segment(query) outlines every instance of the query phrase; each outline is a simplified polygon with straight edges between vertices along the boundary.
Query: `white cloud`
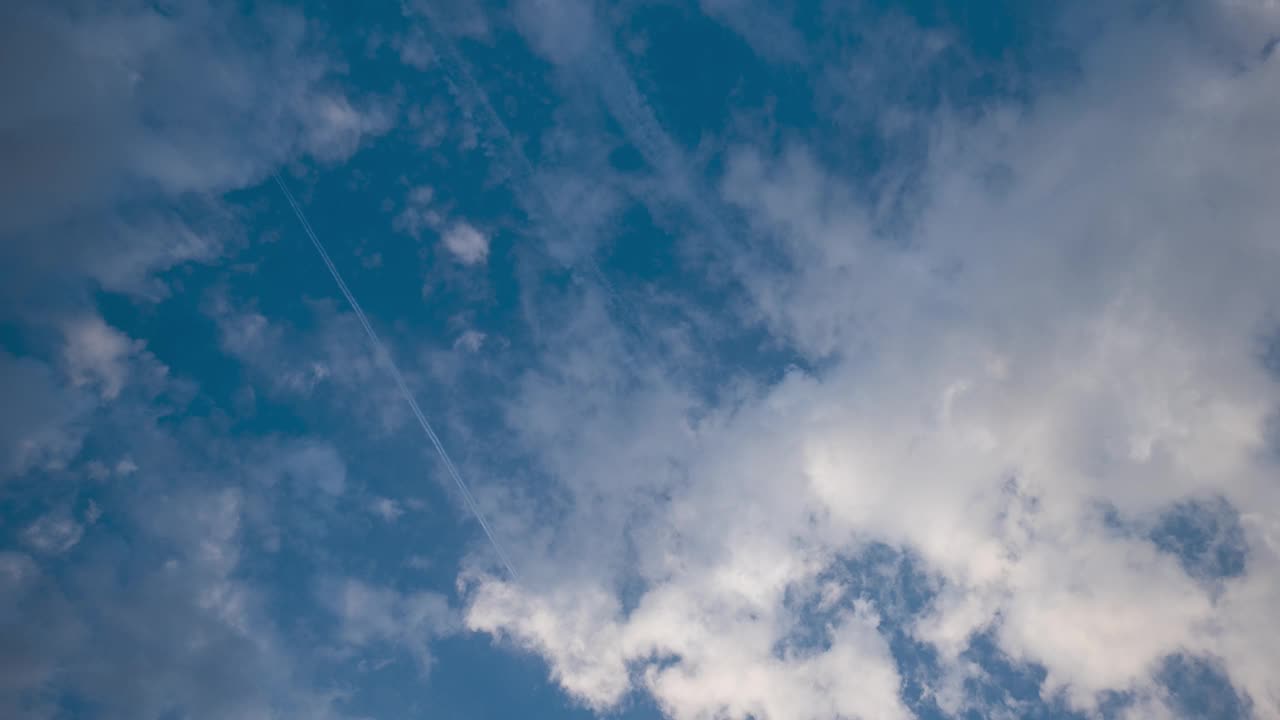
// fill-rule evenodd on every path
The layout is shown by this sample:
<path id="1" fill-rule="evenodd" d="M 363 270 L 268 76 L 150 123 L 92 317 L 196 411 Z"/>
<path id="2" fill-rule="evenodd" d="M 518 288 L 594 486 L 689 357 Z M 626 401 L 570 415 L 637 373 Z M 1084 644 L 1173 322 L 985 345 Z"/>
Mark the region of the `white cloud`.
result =
<path id="1" fill-rule="evenodd" d="M 468 329 L 458 336 L 454 343 L 454 348 L 460 348 L 473 353 L 478 351 L 486 340 L 486 334 L 480 331 L 472 329 Z"/>
<path id="2" fill-rule="evenodd" d="M 553 676 L 567 691 L 594 708 L 602 709 L 617 704 L 629 688 L 627 657 L 623 649 L 616 598 L 595 588 L 563 587 L 551 593 L 530 596 L 511 585 L 499 582 L 482 582 L 468 607 L 466 621 L 468 629 L 509 636 L 522 647 L 539 652 L 551 662 Z"/>
<path id="3" fill-rule="evenodd" d="M 667 368 L 634 368 L 588 309 L 568 321 L 545 368 L 529 374 L 508 409 L 515 441 L 572 500 L 555 527 L 527 531 L 515 545 L 520 584 L 481 575 L 468 581 L 467 625 L 538 652 L 564 690 L 595 708 L 612 707 L 639 685 L 672 717 L 904 717 L 897 667 L 877 629 L 880 604 L 847 603 L 819 652 L 788 654 L 775 650 L 799 619 L 786 599 L 872 540 L 907 550 L 938 583 L 939 596 L 907 624 L 911 636 L 937 649 L 944 674 L 929 690 L 947 710 L 963 706 L 964 650 L 975 633 L 990 632 L 1001 653 L 1046 669 L 1045 691 L 1089 711 L 1103 690 L 1134 691 L 1152 712 L 1164 712 L 1156 675 L 1168 655 L 1213 655 L 1261 716 L 1280 715 L 1277 654 L 1262 613 L 1280 594 L 1280 500 L 1267 425 L 1280 403 L 1280 388 L 1257 360 L 1257 340 L 1280 307 L 1280 207 L 1270 195 L 1280 177 L 1280 153 L 1273 137 L 1280 115 L 1276 60 L 1258 61 L 1260 47 L 1280 29 L 1280 16 L 1264 3 L 1214 3 L 1195 27 L 1147 16 L 1140 26 L 1116 19 L 1083 55 L 1080 82 L 1027 107 L 989 107 L 976 122 L 936 115 L 922 184 L 930 192 L 904 243 L 890 243 L 876 231 L 876 211 L 804 146 L 777 154 L 743 148 L 730 158 L 721 191 L 785 262 L 744 253 L 727 259 L 767 327 L 821 367 L 708 406 Z M 1251 513 L 1246 573 L 1209 587 L 1145 537 L 1111 525 L 1113 516 L 1138 528 L 1183 499 L 1209 495 Z M 516 534 L 524 519 L 499 519 Z M 1010 182 L 989 182 L 995 166 Z M 858 693 L 840 680 L 859 677 Z"/>
<path id="4" fill-rule="evenodd" d="M 347 97 L 332 95 L 323 95 L 312 100 L 312 104 L 305 116 L 304 146 L 316 159 L 326 163 L 335 163 L 353 155 L 367 138 L 384 132 L 391 126 L 392 118 L 389 108 L 374 104 L 367 108 L 356 108 Z"/>
<path id="5" fill-rule="evenodd" d="M 742 0 L 700 0 L 699 5 L 704 13 L 727 25 L 744 38 L 758 54 L 764 57 L 784 62 L 797 62 L 805 56 L 804 40 L 784 15 L 765 5 L 760 5 Z"/>
<path id="6" fill-rule="evenodd" d="M 369 505 L 370 511 L 381 518 L 386 522 L 390 523 L 395 521 L 404 514 L 405 510 L 400 503 L 392 499 L 383 497 L 378 497 L 371 500 Z"/>
<path id="7" fill-rule="evenodd" d="M 208 298 L 204 310 L 218 325 L 222 347 L 252 370 L 254 379 L 280 395 L 297 398 L 321 394 L 336 403 L 341 411 L 359 418 L 363 426 L 385 433 L 393 432 L 410 419 L 409 412 L 389 374 L 371 350 L 368 341 L 353 314 L 335 312 L 332 303 L 316 303 L 312 307 L 314 315 L 312 327 L 305 331 L 285 321 L 271 319 L 251 308 L 233 305 L 225 294 L 215 293 Z"/>
<path id="8" fill-rule="evenodd" d="M 267 447 L 266 452 L 270 455 L 256 468 L 267 484 L 273 484 L 280 479 L 285 479 L 303 488 L 315 488 L 329 496 L 343 495 L 346 487 L 347 477 L 346 464 L 336 450 L 329 444 L 313 440 L 300 440 L 277 447 Z"/>
<path id="9" fill-rule="evenodd" d="M 33 0 L 5 3 L 0 22 L 0 94 L 15 99 L 0 110 L 0 153 L 9 159 L 0 173 L 0 259 L 6 308 L 64 305 L 78 299 L 86 282 L 156 300 L 171 291 L 156 274 L 187 262 L 211 262 L 240 237 L 220 195 L 261 182 L 273 168 L 304 155 L 328 164 L 351 156 L 367 137 L 386 131 L 394 117 L 384 101 L 348 98 L 331 81 L 339 65 L 309 48 L 313 30 L 298 13 L 277 8 L 247 15 L 201 0 L 163 9 L 133 1 L 73 11 Z"/>
<path id="10" fill-rule="evenodd" d="M 398 54 L 402 63 L 421 71 L 430 68 L 437 60 L 435 51 L 422 29 L 415 27 L 405 34 L 394 39 L 392 43 Z"/>
<path id="11" fill-rule="evenodd" d="M 480 41 L 489 41 L 491 31 L 489 18 L 481 0 L 459 0 L 444 5 L 424 0 L 406 0 L 402 7 L 406 15 L 418 14 L 427 18 L 434 30 L 458 37 L 467 37 Z"/>
<path id="12" fill-rule="evenodd" d="M 452 632 L 458 622 L 444 595 L 430 592 L 401 593 L 391 588 L 373 586 L 357 580 L 349 579 L 327 583 L 322 591 L 322 602 L 336 614 L 342 623 L 341 638 L 352 647 L 363 649 L 376 644 L 384 644 L 401 648 L 411 654 L 424 674 L 429 670 L 433 661 L 429 648 L 430 640 Z"/>
<path id="13" fill-rule="evenodd" d="M 105 542 L 68 557 L 73 587 L 44 571 L 27 556 L 0 552 L 0 628 L 7 640 L 0 649 L 0 660 L 9 670 L 0 681 L 0 715 L 30 718 L 42 705 L 49 687 L 91 699 L 103 717 L 159 717 L 178 708 L 193 718 L 270 717 L 279 714 L 326 718 L 338 717 L 329 698 L 296 682 L 294 663 L 264 612 L 256 589 L 238 576 L 242 553 L 240 538 L 247 496 L 237 490 L 187 487 L 179 470 L 170 466 L 161 486 L 124 495 L 140 522 L 133 526 L 128 549 Z"/>
<path id="14" fill-rule="evenodd" d="M 581 0 L 567 0 L 563 2 L 552 0 L 525 0 L 515 5 L 515 12 L 519 23 L 518 27 L 525 33 L 528 42 L 541 54 L 555 62 L 569 64 L 582 60 L 583 56 L 591 51 L 598 38 L 594 15 L 590 4 Z"/>
<path id="15" fill-rule="evenodd" d="M 428 229 L 437 230 L 443 226 L 443 217 L 440 212 L 433 208 L 433 203 L 435 194 L 433 188 L 429 186 L 419 186 L 411 189 L 408 194 L 404 208 L 396 217 L 393 222 L 393 226 L 396 230 L 407 233 L 417 239 Z"/>
<path id="16" fill-rule="evenodd" d="M 115 399 L 123 388 L 129 370 L 127 363 L 129 357 L 141 347 L 97 316 L 88 316 L 69 322 L 64 329 L 66 343 L 63 356 L 73 385 L 79 386 L 92 382 L 96 384 L 103 399 L 108 400 Z"/>
<path id="17" fill-rule="evenodd" d="M 38 469 L 52 473 L 78 462 L 96 482 L 73 490 L 82 519 L 63 509 L 14 527 L 13 540 L 58 571 L 47 571 L 26 555 L 0 552 L 0 717 L 56 717 L 60 697 L 82 698 L 103 718 L 183 716 L 194 718 L 338 717 L 331 693 L 313 689 L 269 616 L 259 588 L 242 566 L 245 528 L 260 534 L 273 522 L 270 492 L 262 487 L 227 488 L 259 471 L 260 447 L 219 434 L 217 412 L 191 423 L 185 412 L 193 387 L 172 377 L 135 341 L 88 309 L 101 290 L 155 302 L 182 291 L 191 277 L 171 271 L 187 263 L 211 262 L 245 239 L 224 194 L 258 184 L 282 164 L 307 156 L 324 164 L 342 161 L 394 120 L 390 104 L 344 92 L 344 65 L 317 50 L 332 45 L 298 11 L 267 5 L 247 14 L 220 2 L 151 3 L 132 1 L 71 7 L 21 0 L 0 5 L 0 93 L 9 99 L 0 112 L 0 316 L 22 337 L 23 358 L 0 350 L 0 473 L 5 479 Z M 284 443 L 293 453 L 272 467 L 328 498 L 345 490 L 345 467 L 331 449 Z M 11 487 L 35 500 L 52 491 L 64 499 L 81 474 L 59 473 L 57 483 L 18 478 Z M 266 344 L 273 328 L 249 319 L 232 340 L 248 350 Z M 103 459 L 77 458 L 83 444 Z"/>
<path id="18" fill-rule="evenodd" d="M 26 544 L 40 553 L 52 555 L 63 554 L 78 544 L 83 534 L 83 527 L 75 521 L 65 512 L 55 512 L 43 516 L 23 530 L 22 537 Z"/>
<path id="19" fill-rule="evenodd" d="M 26 102 L 7 104 L 4 120 L 18 163 L 8 169 L 41 172 L 5 178 L 5 230 L 20 222 L 99 205 L 109 195 L 132 191 L 134 182 L 156 183 L 168 193 L 221 191 L 251 184 L 296 152 L 311 153 L 326 161 L 349 155 L 361 135 L 385 128 L 387 119 L 380 107 L 356 108 L 350 100 L 323 87 L 329 61 L 304 49 L 306 22 L 296 13 L 276 10 L 245 20 L 205 2 L 189 3 L 169 13 L 138 3 L 74 14 L 40 3 L 21 1 L 7 10 L 4 72 L 0 79 L 9 97 L 25 97 Z M 257 43 L 248 37 L 258 31 L 270 42 Z M 65 189 L 58 194 L 43 191 L 51 185 Z M 211 82 L 192 82 L 192 78 L 215 79 Z"/>
<path id="20" fill-rule="evenodd" d="M 665 204 L 689 204 L 698 231 L 718 233 L 727 214 L 778 255 L 733 254 L 714 258 L 776 340 L 820 369 L 790 372 L 771 386 L 721 384 L 714 404 L 669 357 L 637 353 L 601 307 L 570 309 L 538 338 L 554 350 L 522 376 L 504 406 L 511 452 L 553 483 L 551 509 L 480 493 L 523 575 L 517 584 L 469 568 L 461 578 L 465 625 L 541 655 L 566 693 L 604 713 L 641 688 L 673 719 L 909 717 L 885 624 L 896 623 L 937 652 L 943 672 L 924 689 L 949 711 L 973 704 L 962 685 L 980 672 L 963 653 L 975 633 L 987 633 L 1009 658 L 1045 667 L 1046 690 L 1088 710 L 1104 688 L 1133 691 L 1137 716 L 1173 715 L 1154 675 L 1170 653 L 1213 655 L 1262 716 L 1280 716 L 1280 646 L 1265 632 L 1280 601 L 1280 499 L 1269 432 L 1280 390 L 1254 358 L 1257 337 L 1280 308 L 1277 184 L 1278 66 L 1257 51 L 1280 27 L 1272 3 L 1205 2 L 1192 23 L 1111 24 L 1083 57 L 1078 85 L 1025 106 L 987 108 L 976 121 L 932 116 L 923 208 L 896 245 L 876 233 L 876 209 L 825 164 L 822 147 L 743 147 L 729 156 L 718 198 L 701 189 L 684 153 L 663 131 L 585 2 L 519 3 L 515 15 L 527 37 L 568 75 L 582 72 L 652 167 Z M 311 439 L 247 446 L 188 424 L 181 439 L 139 424 L 132 409 L 130 439 L 159 437 L 154 453 L 112 454 L 128 514 L 144 554 L 95 547 L 95 566 L 74 568 L 80 596 L 68 598 L 29 556 L 0 551 L 1 715 L 19 716 L 29 695 L 56 680 L 120 717 L 326 717 L 331 703 L 301 686 L 242 560 L 248 533 L 281 546 L 270 491 L 333 505 L 347 492 L 347 466 L 334 447 Z M 0 53 L 17 51 L 24 63 L 1 63 L 0 88 L 39 100 L 0 110 L 13 139 L 18 174 L 1 182 L 0 233 L 36 233 L 139 195 L 217 194 L 257 181 L 274 165 L 301 154 L 336 162 L 391 122 L 386 109 L 335 92 L 326 59 L 308 54 L 300 16 L 268 12 L 259 37 L 199 2 L 173 14 L 138 5 L 76 17 L 29 1 L 0 30 Z M 136 343 L 94 316 L 66 325 L 63 365 L 76 387 L 63 388 L 43 363 L 0 352 L 0 468 L 7 474 L 68 463 L 80 448 L 85 415 L 129 402 Z M 317 303 L 315 331 L 304 331 L 216 297 L 207 304 L 225 347 L 277 393 L 303 399 L 329 391 L 342 417 L 400 428 L 405 409 L 353 319 Z M 8 268 L 59 267 L 108 289 L 157 299 L 169 290 L 156 272 L 220 255 L 224 240 L 165 214 L 106 233 L 111 242 L 18 243 L 35 253 Z M 459 624 L 445 597 L 340 578 L 320 587 L 348 654 L 404 650 L 426 671 L 433 641 Z M 1246 572 L 1206 583 L 1137 531 L 1185 497 L 1219 496 L 1245 512 Z M 522 178 L 578 246 L 611 217 L 619 201 L 592 173 L 557 168 Z M 842 568 L 875 542 L 895 547 L 918 562 L 938 596 L 918 611 L 867 593 Z M 85 529 L 68 514 L 52 513 L 16 533 L 32 552 L 74 562 Z M 490 238 L 461 220 L 442 232 L 442 243 L 464 266 L 486 262 Z M 428 188 L 414 189 L 396 228 L 413 235 L 448 226 Z M 734 16 L 741 3 L 708 0 L 703 5 L 758 43 L 772 15 Z M 374 497 L 368 509 L 391 522 L 413 503 Z M 460 14 L 448 33 L 487 34 Z M 484 335 L 468 330 L 454 347 L 476 351 Z M 221 487 L 221 475 L 257 479 L 242 489 Z"/>
<path id="21" fill-rule="evenodd" d="M 443 233 L 442 242 L 446 249 L 456 257 L 458 261 L 465 265 L 474 265 L 486 261 L 489 253 L 489 238 L 465 221 L 457 221 Z"/>
<path id="22" fill-rule="evenodd" d="M 0 414 L 0 477 L 19 475 L 34 467 L 58 467 L 64 465 L 79 449 L 83 435 L 82 416 L 91 406 L 91 402 L 57 382 L 55 374 L 47 365 L 30 358 L 17 358 L 0 349 L 0 390 L 6 398 L 4 412 Z"/>

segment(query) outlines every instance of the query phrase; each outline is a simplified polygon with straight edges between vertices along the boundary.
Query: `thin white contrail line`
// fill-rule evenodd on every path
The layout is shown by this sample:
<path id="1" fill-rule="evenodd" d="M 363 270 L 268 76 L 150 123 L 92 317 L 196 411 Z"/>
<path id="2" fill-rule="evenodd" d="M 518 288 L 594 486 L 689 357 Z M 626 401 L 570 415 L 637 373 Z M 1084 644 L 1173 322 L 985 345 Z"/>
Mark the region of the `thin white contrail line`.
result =
<path id="1" fill-rule="evenodd" d="M 301 225 L 368 336 L 377 357 L 390 372 L 398 388 L 424 432 L 434 447 L 449 474 L 456 484 L 468 508 L 479 524 L 513 580 L 518 579 L 518 574 L 486 520 L 468 486 L 461 476 L 435 431 L 421 409 L 394 360 L 371 325 L 355 296 L 348 287 L 326 250 L 311 226 L 305 214 L 278 172 L 273 172 L 273 178 L 285 196 Z"/>

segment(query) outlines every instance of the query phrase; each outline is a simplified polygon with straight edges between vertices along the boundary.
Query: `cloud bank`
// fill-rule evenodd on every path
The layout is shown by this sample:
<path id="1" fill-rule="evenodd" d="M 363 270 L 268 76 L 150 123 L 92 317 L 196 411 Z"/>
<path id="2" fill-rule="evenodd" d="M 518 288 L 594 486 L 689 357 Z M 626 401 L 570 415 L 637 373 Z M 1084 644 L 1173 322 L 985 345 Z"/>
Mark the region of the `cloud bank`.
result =
<path id="1" fill-rule="evenodd" d="M 599 328 L 570 326 L 558 355 L 527 378 L 509 416 L 527 450 L 572 498 L 568 516 L 541 545 L 524 545 L 525 584 L 482 575 L 471 585 L 467 624 L 543 656 L 565 691 L 599 710 L 618 706 L 636 689 L 649 693 L 669 717 L 913 717 L 924 710 L 1020 716 L 1017 704 L 988 707 L 974 693 L 978 641 L 1014 665 L 1043 669 L 1042 698 L 1091 714 L 1119 698 L 1135 717 L 1175 712 L 1179 706 L 1162 679 L 1171 662 L 1210 662 L 1261 717 L 1280 716 L 1277 643 L 1258 630 L 1280 595 L 1276 468 L 1277 377 L 1260 354 L 1279 307 L 1275 144 L 1268 141 L 1280 112 L 1276 63 L 1266 51 L 1280 18 L 1266 3 L 1213 3 L 1184 18 L 1160 11 L 1111 13 L 1095 29 L 1071 83 L 1028 102 L 999 102 L 967 112 L 928 111 L 927 160 L 913 184 L 920 210 L 891 235 L 863 192 L 803 141 L 729 147 L 714 212 L 735 212 L 784 259 L 748 248 L 726 258 L 760 322 L 812 364 L 769 387 L 748 387 L 728 405 L 709 405 L 661 368 L 633 372 L 626 393 L 612 384 L 620 354 L 576 346 Z M 865 553 L 886 545 L 918 567 L 927 601 L 909 609 L 858 589 Z M 1160 529 L 1181 517 L 1200 528 L 1206 551 L 1161 541 Z M 923 653 L 935 669 L 912 699 L 906 698 L 907 652 Z M 551 62 L 568 62 L 545 36 L 564 16 L 530 18 Z M 687 187 L 681 199 L 702 214 L 709 200 Z M 797 645 L 790 639 L 799 625 L 818 639 Z"/>

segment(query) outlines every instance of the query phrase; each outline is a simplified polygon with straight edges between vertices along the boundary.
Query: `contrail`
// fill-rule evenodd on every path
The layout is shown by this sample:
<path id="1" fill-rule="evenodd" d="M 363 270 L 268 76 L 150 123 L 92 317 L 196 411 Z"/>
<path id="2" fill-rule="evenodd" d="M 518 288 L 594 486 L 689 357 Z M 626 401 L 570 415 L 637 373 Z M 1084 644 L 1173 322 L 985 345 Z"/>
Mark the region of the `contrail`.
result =
<path id="1" fill-rule="evenodd" d="M 458 487 L 468 508 L 479 524 L 513 580 L 518 580 L 519 576 L 486 520 L 468 486 L 461 476 L 435 431 L 419 406 L 394 360 L 371 325 L 355 296 L 348 287 L 326 250 L 311 226 L 305 214 L 278 172 L 273 172 L 273 178 L 285 196 L 305 232 L 365 331 L 378 358 L 390 372 L 398 388 L 424 432 L 434 447 L 448 472 Z"/>

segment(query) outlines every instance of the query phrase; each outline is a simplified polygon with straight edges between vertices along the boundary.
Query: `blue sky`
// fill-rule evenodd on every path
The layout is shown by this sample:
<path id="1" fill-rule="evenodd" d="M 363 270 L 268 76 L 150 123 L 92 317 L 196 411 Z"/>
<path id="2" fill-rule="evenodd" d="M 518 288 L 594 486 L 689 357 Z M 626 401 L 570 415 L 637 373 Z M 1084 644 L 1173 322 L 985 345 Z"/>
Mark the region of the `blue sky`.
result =
<path id="1" fill-rule="evenodd" d="M 530 0 L 376 3 L 14 2 L 0 9 L 0 669 L 0 716 L 18 718 L 569 718 L 787 720 L 931 718 L 1280 718 L 1280 649 L 1272 616 L 1280 601 L 1280 342 L 1278 10 L 1267 0 L 1054 3 Z M 303 229 L 309 222 L 382 342 L 376 347 Z M 439 451 L 414 416 L 406 391 L 440 440 Z"/>

